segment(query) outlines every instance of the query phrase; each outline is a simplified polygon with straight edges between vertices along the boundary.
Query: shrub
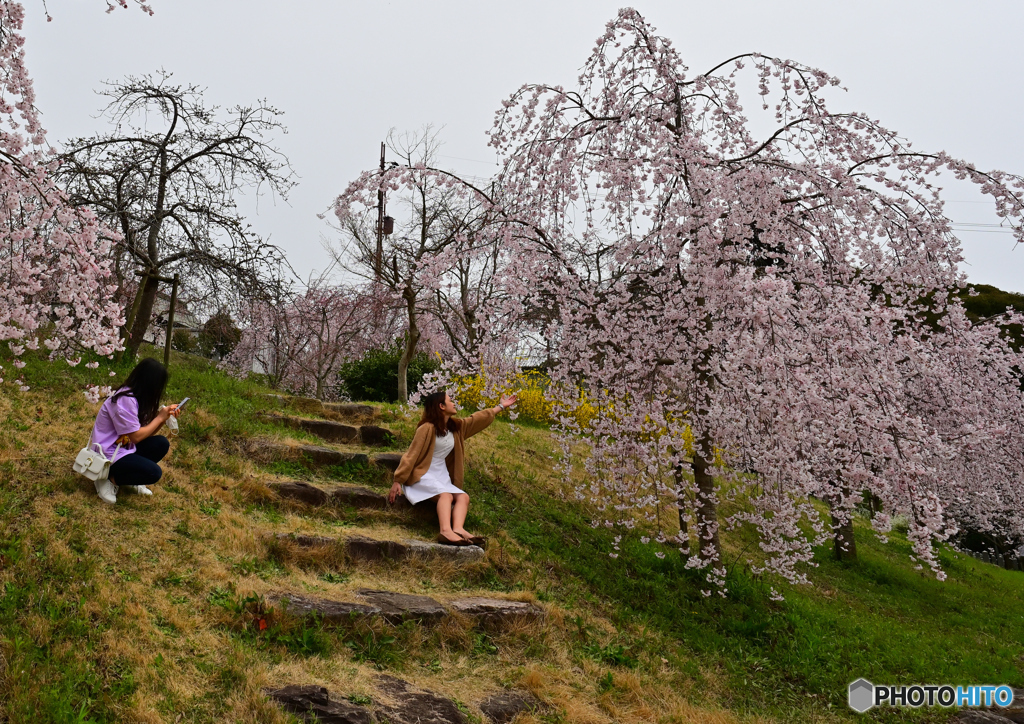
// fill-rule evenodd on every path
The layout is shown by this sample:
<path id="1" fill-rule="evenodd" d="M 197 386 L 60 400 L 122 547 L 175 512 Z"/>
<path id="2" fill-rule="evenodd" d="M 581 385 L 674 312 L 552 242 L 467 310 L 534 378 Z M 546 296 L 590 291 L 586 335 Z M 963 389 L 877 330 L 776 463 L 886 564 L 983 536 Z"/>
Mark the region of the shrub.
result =
<path id="1" fill-rule="evenodd" d="M 241 341 L 242 332 L 235 324 L 230 315 L 222 309 L 207 320 L 199 334 L 198 343 L 204 355 L 209 356 L 215 356 L 220 359 L 227 357 Z"/>
<path id="2" fill-rule="evenodd" d="M 545 373 L 534 370 L 519 373 L 502 384 L 498 393 L 491 395 L 483 394 L 487 383 L 486 370 L 476 374 L 459 377 L 454 380 L 455 393 L 461 406 L 467 410 L 496 405 L 502 395 L 517 394 L 516 411 L 520 419 L 548 425 L 555 421 L 555 411 L 553 403 L 548 399 L 546 392 L 551 384 L 551 380 Z M 584 397 L 581 402 L 570 414 L 582 428 L 586 427 L 596 414 L 596 410 Z"/>
<path id="3" fill-rule="evenodd" d="M 354 400 L 360 400 L 382 402 L 398 402 L 398 367 L 405 341 L 399 338 L 390 346 L 370 350 L 360 359 L 344 363 L 337 373 L 339 396 Z M 408 391 L 415 390 L 425 374 L 435 371 L 439 366 L 439 362 L 427 354 L 420 352 L 415 355 L 409 365 L 407 376 Z"/>
<path id="4" fill-rule="evenodd" d="M 183 329 L 177 329 L 172 332 L 171 345 L 174 350 L 186 353 L 194 353 L 198 350 L 199 346 L 197 341 L 190 331 Z"/>

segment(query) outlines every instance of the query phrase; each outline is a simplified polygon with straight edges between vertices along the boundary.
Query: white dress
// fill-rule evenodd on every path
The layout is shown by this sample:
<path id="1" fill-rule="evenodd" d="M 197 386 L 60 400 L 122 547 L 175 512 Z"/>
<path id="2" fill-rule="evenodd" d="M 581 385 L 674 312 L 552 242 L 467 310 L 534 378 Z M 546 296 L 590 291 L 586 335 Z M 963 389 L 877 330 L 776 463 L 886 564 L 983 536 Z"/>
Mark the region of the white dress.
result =
<path id="1" fill-rule="evenodd" d="M 414 505 L 443 493 L 460 494 L 464 492 L 452 483 L 445 461 L 447 457 L 454 449 L 454 434 L 450 430 L 444 437 L 435 437 L 433 453 L 430 466 L 426 473 L 414 484 L 403 486 L 403 493 L 409 502 Z"/>

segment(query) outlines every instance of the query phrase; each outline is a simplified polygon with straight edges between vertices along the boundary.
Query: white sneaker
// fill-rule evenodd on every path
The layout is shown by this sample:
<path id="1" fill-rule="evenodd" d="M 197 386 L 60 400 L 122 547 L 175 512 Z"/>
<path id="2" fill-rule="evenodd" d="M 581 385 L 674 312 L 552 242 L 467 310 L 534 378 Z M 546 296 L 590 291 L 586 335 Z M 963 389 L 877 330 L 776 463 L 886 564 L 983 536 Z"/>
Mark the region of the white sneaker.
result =
<path id="1" fill-rule="evenodd" d="M 125 485 L 122 492 L 129 493 L 135 493 L 149 496 L 153 495 L 153 491 L 145 486 L 133 486 Z"/>
<path id="2" fill-rule="evenodd" d="M 101 500 L 110 504 L 115 504 L 118 487 L 109 481 L 109 479 L 103 479 L 94 481 L 96 491 Z"/>

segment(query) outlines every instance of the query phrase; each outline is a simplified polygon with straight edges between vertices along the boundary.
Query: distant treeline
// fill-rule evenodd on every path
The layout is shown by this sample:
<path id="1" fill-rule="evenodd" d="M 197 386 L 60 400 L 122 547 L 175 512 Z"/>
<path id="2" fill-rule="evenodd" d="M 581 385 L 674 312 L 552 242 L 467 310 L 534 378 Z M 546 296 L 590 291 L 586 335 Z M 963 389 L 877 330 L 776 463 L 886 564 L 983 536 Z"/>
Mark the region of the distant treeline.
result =
<path id="1" fill-rule="evenodd" d="M 1010 307 L 1019 312 L 1024 313 L 1024 294 L 1004 291 L 990 285 L 976 284 L 963 289 L 958 295 L 962 300 L 969 318 L 976 323 L 1005 312 L 1006 308 Z M 1013 346 L 1019 350 L 1024 341 L 1024 329 L 1019 325 L 1008 325 L 1005 330 L 1012 340 Z M 977 292 L 977 296 L 971 296 L 968 291 L 971 287 Z"/>

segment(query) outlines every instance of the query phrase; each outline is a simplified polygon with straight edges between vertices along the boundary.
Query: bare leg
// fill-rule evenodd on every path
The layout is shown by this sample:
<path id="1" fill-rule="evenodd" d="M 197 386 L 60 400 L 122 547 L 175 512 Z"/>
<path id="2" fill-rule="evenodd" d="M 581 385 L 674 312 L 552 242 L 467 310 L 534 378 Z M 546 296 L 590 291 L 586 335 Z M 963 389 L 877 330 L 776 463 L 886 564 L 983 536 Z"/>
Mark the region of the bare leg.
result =
<path id="1" fill-rule="evenodd" d="M 452 515 L 452 529 L 457 535 L 464 536 L 468 536 L 472 535 L 465 530 L 464 525 L 468 512 L 469 504 L 470 500 L 468 494 L 463 493 L 454 495 L 454 507 Z"/>
<path id="2" fill-rule="evenodd" d="M 452 519 L 453 495 L 450 493 L 442 493 L 437 498 L 437 512 L 441 535 L 446 539 L 454 542 L 460 539 L 460 536 L 453 532 L 452 525 Z M 465 514 L 463 514 L 463 519 L 465 518 Z"/>

